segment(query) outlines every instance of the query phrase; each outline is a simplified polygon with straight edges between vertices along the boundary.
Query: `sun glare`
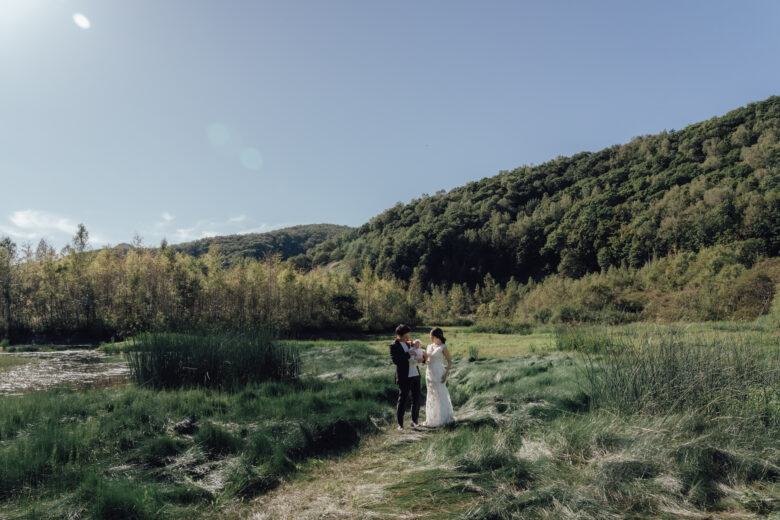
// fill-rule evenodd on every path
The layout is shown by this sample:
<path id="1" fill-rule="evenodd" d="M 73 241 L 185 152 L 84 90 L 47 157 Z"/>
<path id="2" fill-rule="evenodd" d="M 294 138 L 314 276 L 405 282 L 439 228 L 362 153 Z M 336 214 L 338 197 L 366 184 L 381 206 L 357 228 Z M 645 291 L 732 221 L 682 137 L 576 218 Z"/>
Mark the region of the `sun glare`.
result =
<path id="1" fill-rule="evenodd" d="M 88 18 L 84 14 L 78 13 L 73 14 L 73 20 L 75 24 L 79 27 L 83 29 L 90 29 L 91 24 Z"/>
<path id="2" fill-rule="evenodd" d="M 15 25 L 23 22 L 37 12 L 41 10 L 41 2 L 34 0 L 0 0 L 0 25 Z"/>

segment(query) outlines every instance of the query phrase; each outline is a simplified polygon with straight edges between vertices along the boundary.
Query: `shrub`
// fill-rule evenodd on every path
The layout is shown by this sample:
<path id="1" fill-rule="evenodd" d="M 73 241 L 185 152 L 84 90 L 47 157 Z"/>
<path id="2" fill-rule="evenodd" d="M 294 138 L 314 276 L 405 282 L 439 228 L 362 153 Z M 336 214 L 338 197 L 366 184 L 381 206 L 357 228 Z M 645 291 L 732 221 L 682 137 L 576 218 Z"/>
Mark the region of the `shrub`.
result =
<path id="1" fill-rule="evenodd" d="M 469 332 L 504 334 L 522 334 L 526 335 L 532 333 L 532 328 L 531 324 L 524 322 L 514 322 L 507 319 L 490 319 L 486 320 L 480 320 L 469 328 Z"/>
<path id="2" fill-rule="evenodd" d="M 559 323 L 574 323 L 586 321 L 583 317 L 584 310 L 578 309 L 570 305 L 561 305 L 552 316 L 551 321 Z"/>
<path id="3" fill-rule="evenodd" d="M 752 319 L 768 313 L 775 294 L 775 285 L 772 279 L 764 273 L 753 270 L 744 272 L 731 283 L 724 285 L 719 294 L 724 307 L 725 315 L 737 319 Z"/>
<path id="4" fill-rule="evenodd" d="M 532 316 L 533 320 L 539 323 L 545 324 L 552 318 L 553 314 L 552 310 L 546 307 L 544 307 L 535 311 L 534 311 Z"/>

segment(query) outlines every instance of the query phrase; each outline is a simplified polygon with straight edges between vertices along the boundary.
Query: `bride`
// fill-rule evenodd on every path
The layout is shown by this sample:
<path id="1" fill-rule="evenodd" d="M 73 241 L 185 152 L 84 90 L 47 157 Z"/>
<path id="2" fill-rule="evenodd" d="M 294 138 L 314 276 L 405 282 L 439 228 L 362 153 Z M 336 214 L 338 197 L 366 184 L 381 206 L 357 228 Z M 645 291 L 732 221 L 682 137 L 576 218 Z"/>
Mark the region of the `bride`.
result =
<path id="1" fill-rule="evenodd" d="M 430 427 L 440 426 L 455 420 L 454 413 L 446 383 L 452 364 L 451 356 L 445 343 L 446 339 L 441 328 L 437 327 L 431 330 L 430 336 L 433 343 L 428 346 L 424 355 L 427 363 L 426 378 L 427 391 L 426 408 L 426 419 L 423 425 Z M 442 359 L 446 359 L 447 365 L 445 369 Z"/>

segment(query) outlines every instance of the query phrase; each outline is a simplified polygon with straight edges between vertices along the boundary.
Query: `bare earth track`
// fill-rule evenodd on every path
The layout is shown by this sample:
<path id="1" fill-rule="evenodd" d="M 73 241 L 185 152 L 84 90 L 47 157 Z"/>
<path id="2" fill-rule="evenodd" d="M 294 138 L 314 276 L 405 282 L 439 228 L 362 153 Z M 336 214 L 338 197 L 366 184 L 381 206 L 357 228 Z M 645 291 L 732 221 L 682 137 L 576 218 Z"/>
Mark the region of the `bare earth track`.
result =
<path id="1" fill-rule="evenodd" d="M 387 427 L 379 434 L 364 440 L 359 448 L 349 455 L 315 462 L 291 480 L 252 502 L 249 509 L 239 518 L 256 520 L 299 519 L 355 519 L 360 518 L 391 519 L 450 518 L 468 509 L 479 497 L 479 489 L 472 484 L 467 476 L 455 472 L 450 468 L 430 465 L 426 452 L 437 434 L 424 428 L 399 431 Z M 430 492 L 432 488 L 439 489 L 436 493 Z"/>

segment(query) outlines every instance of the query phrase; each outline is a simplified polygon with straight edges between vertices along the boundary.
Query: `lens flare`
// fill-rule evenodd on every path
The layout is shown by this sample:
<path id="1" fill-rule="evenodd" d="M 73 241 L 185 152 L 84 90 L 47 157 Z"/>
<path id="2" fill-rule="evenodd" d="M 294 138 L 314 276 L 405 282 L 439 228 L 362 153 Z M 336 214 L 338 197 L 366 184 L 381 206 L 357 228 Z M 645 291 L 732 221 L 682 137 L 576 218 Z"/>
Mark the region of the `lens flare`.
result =
<path id="1" fill-rule="evenodd" d="M 228 143 L 230 139 L 230 133 L 226 126 L 220 123 L 211 123 L 206 129 L 206 134 L 208 139 L 213 145 L 222 146 Z"/>
<path id="2" fill-rule="evenodd" d="M 249 147 L 244 149 L 241 153 L 240 159 L 244 167 L 250 170 L 258 170 L 262 167 L 263 163 L 263 159 L 262 155 L 259 150 Z"/>
<path id="3" fill-rule="evenodd" d="M 88 29 L 92 26 L 89 20 L 84 14 L 80 13 L 75 13 L 73 16 L 73 20 L 75 24 L 79 27 L 83 29 Z"/>

